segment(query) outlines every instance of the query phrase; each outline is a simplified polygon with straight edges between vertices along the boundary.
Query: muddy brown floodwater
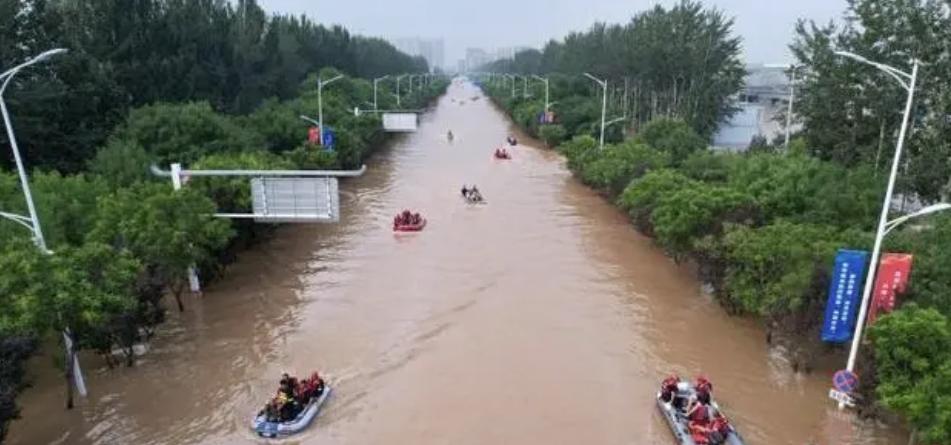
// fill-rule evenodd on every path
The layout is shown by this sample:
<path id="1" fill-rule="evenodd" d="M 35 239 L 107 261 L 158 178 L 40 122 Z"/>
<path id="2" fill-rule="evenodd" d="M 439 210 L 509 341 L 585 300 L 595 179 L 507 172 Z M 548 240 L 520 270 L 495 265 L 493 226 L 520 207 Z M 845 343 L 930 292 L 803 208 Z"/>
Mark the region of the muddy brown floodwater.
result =
<path id="1" fill-rule="evenodd" d="M 572 179 L 558 154 L 521 143 L 510 161 L 492 160 L 491 153 L 513 128 L 472 85 L 457 82 L 431 113 L 422 116 L 420 129 L 374 158 L 366 175 L 342 185 L 342 222 L 331 226 L 285 226 L 271 240 L 242 255 L 223 280 L 208 287 L 204 297 L 188 300 L 185 314 L 173 313 L 136 367 L 107 370 L 96 357 L 84 357 L 90 394 L 74 411 L 62 410 L 62 383 L 47 356 L 30 364 L 35 385 L 20 396 L 23 418 L 12 425 L 12 444 L 209 444 L 264 443 L 249 430 L 250 416 L 272 395 L 281 371 L 303 374 L 318 368 L 327 375 L 336 392 L 312 427 L 282 443 L 328 444 L 673 444 L 671 433 L 656 410 L 653 399 L 660 380 L 669 371 L 691 376 L 702 371 L 715 383 L 717 397 L 750 444 L 901 444 L 901 437 L 882 426 L 856 421 L 836 411 L 826 396 L 829 374 L 794 375 L 780 353 L 768 348 L 758 323 L 728 316 L 706 295 L 691 270 L 675 265 L 606 201 Z M 430 221 L 422 233 L 393 235 L 391 217 L 403 207 L 420 210 Z M 489 205 L 469 207 L 458 196 L 462 183 L 479 185 Z M 456 136 L 451 144 L 444 137 L 450 129 Z"/>

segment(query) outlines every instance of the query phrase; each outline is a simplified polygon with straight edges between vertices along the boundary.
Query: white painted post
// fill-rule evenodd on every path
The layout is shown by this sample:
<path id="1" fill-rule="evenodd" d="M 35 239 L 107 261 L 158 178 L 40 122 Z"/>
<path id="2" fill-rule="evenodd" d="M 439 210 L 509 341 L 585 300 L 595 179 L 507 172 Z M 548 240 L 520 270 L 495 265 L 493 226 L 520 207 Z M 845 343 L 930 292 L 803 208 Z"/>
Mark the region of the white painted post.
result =
<path id="1" fill-rule="evenodd" d="M 200 281 L 194 266 L 189 266 L 187 271 L 190 289 L 193 293 L 201 293 Z M 174 190 L 180 190 L 182 186 L 181 177 L 181 163 L 173 163 L 171 166 L 171 177 Z"/>

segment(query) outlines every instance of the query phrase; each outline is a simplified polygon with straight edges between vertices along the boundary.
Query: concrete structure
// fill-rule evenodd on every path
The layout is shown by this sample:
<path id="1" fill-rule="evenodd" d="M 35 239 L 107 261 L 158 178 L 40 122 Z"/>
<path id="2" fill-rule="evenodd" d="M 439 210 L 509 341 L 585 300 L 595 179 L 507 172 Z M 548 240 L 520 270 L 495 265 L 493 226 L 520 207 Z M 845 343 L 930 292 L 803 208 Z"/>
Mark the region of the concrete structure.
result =
<path id="1" fill-rule="evenodd" d="M 745 79 L 745 86 L 736 99 L 736 104 L 740 109 L 730 120 L 720 126 L 713 138 L 713 144 L 716 148 L 742 151 L 748 148 L 754 137 L 761 136 L 770 141 L 785 132 L 785 123 L 782 119 L 788 104 L 791 83 L 785 68 L 750 64 L 747 68 L 748 73 Z M 793 132 L 797 131 L 794 124 Z"/>

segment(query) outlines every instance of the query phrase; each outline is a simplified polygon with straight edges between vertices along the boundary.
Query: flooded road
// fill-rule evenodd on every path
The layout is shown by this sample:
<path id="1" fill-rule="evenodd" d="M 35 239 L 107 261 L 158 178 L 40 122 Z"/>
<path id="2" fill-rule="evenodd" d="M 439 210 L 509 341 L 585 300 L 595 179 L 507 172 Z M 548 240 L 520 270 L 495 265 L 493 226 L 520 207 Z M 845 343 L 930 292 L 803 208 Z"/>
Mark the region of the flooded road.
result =
<path id="1" fill-rule="evenodd" d="M 343 184 L 341 224 L 330 226 L 291 226 L 280 229 L 274 239 L 242 255 L 223 281 L 211 285 L 202 298 L 187 301 L 183 316 L 174 312 L 136 368 L 93 370 L 101 362 L 85 356 L 91 395 L 72 412 L 62 410 L 62 382 L 45 357 L 34 363 L 35 385 L 19 397 L 24 419 L 12 424 L 12 444 L 70 443 L 95 444 L 265 443 L 248 429 L 249 418 L 272 395 L 281 371 L 303 374 L 319 368 L 336 390 L 324 412 L 308 430 L 281 443 L 330 444 L 673 444 L 671 433 L 656 411 L 653 399 L 659 382 L 669 371 L 691 376 L 702 371 L 713 380 L 720 403 L 750 444 L 904 444 L 903 439 L 869 423 L 858 424 L 836 412 L 826 398 L 829 376 L 821 372 L 805 377 L 793 374 L 778 352 L 768 350 L 758 323 L 729 317 L 705 294 L 689 269 L 675 265 L 647 239 L 637 234 L 622 214 L 571 178 L 558 154 L 521 145 L 511 161 L 492 160 L 491 152 L 511 130 L 509 122 L 470 86 L 456 84 L 432 112 L 422 117 L 421 128 L 375 158 L 365 176 Z M 394 235 L 390 227 L 393 215 L 403 207 L 420 210 L 430 221 L 423 233 Z M 470 208 L 458 196 L 462 183 L 477 184 L 490 204 Z M 456 137 L 451 144 L 444 137 L 450 128 Z"/>

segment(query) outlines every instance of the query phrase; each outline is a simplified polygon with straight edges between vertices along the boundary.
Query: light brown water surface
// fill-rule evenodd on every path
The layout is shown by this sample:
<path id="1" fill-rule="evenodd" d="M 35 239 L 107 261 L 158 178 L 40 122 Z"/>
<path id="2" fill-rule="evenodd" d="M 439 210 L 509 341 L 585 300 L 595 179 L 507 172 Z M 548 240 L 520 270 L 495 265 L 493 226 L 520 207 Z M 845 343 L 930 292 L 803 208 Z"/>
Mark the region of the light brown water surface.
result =
<path id="1" fill-rule="evenodd" d="M 829 374 L 794 375 L 780 353 L 769 349 L 756 322 L 729 317 L 704 293 L 691 271 L 673 263 L 608 203 L 572 179 L 558 154 L 521 144 L 510 161 L 492 160 L 491 153 L 512 129 L 509 122 L 471 85 L 456 83 L 431 112 L 423 116 L 420 129 L 374 159 L 366 175 L 342 185 L 342 221 L 335 226 L 284 226 L 273 240 L 243 254 L 224 279 L 210 286 L 202 298 L 189 300 L 184 315 L 173 313 L 136 367 L 107 370 L 96 357 L 84 357 L 91 396 L 70 413 L 62 409 L 62 382 L 46 358 L 33 363 L 35 386 L 20 397 L 24 418 L 13 424 L 10 443 L 131 444 L 264 443 L 249 430 L 249 418 L 273 392 L 282 370 L 302 374 L 318 368 L 329 377 L 335 392 L 319 418 L 303 433 L 280 442 L 319 444 L 673 444 L 671 433 L 656 411 L 653 398 L 660 379 L 670 371 L 690 376 L 703 371 L 714 383 L 718 399 L 750 444 L 900 444 L 900 438 L 881 427 L 836 412 L 826 397 Z M 430 222 L 423 233 L 394 235 L 390 227 L 394 213 L 405 207 L 421 210 Z M 458 195 L 462 183 L 477 183 L 490 204 L 467 207 Z M 444 137 L 450 128 L 456 136 L 451 144 Z"/>

